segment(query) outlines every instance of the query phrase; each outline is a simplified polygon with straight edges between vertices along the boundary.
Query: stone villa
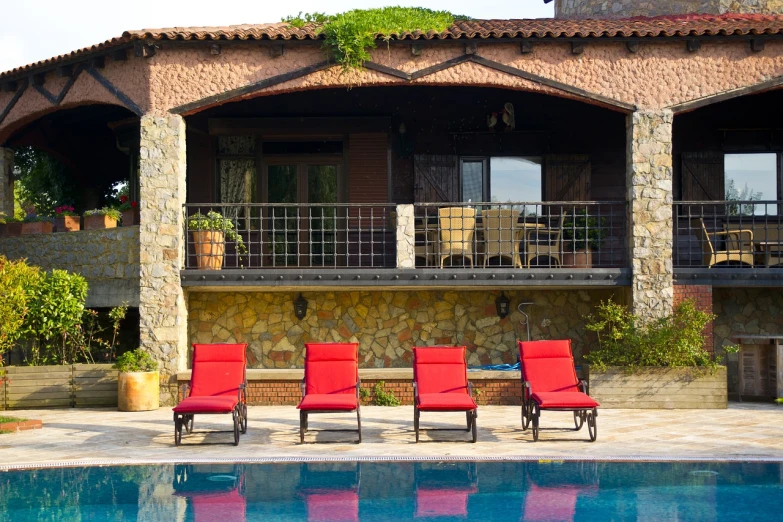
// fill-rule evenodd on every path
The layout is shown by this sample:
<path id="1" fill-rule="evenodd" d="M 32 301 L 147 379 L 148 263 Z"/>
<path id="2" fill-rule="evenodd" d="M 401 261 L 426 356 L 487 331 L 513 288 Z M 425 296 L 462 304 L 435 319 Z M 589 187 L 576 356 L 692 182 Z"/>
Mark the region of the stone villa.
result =
<path id="1" fill-rule="evenodd" d="M 126 300 L 139 311 L 140 343 L 162 363 L 162 398 L 171 401 L 177 374 L 188 370 L 188 346 L 194 342 L 247 342 L 250 367 L 281 370 L 273 383 L 295 386 L 286 369 L 301 367 L 304 341 L 356 340 L 365 368 L 409 368 L 412 345 L 465 343 L 472 366 L 516 361 L 515 340 L 527 335 L 519 305 L 529 315 L 532 338 L 573 338 L 578 358 L 588 348 L 583 318 L 599 301 L 614 297 L 648 319 L 667 313 L 677 301 L 690 296 L 717 315 L 707 342 L 718 354 L 739 335 L 783 333 L 783 219 L 783 2 L 776 0 L 727 1 L 557 0 L 555 19 L 458 21 L 442 34 L 403 34 L 377 47 L 362 71 L 347 71 L 327 59 L 315 28 L 272 24 L 128 31 L 118 38 L 0 74 L 0 210 L 13 211 L 13 149 L 20 146 L 40 147 L 63 162 L 84 194 L 79 211 L 100 206 L 107 186 L 125 179 L 140 207 L 140 225 L 114 229 L 0 238 L 0 253 L 47 267 L 82 272 L 91 284 L 88 306 L 111 307 Z M 220 270 L 204 269 L 187 217 L 214 210 L 233 222 L 248 252 L 229 241 Z M 762 348 L 742 354 L 745 371 L 755 364 L 764 385 L 771 358 Z M 457 221 L 461 251 L 443 233 Z M 740 386 L 736 360 L 730 370 L 730 389 Z M 440 209 L 475 209 L 447 219 Z M 499 313 L 506 298 L 510 314 Z"/>

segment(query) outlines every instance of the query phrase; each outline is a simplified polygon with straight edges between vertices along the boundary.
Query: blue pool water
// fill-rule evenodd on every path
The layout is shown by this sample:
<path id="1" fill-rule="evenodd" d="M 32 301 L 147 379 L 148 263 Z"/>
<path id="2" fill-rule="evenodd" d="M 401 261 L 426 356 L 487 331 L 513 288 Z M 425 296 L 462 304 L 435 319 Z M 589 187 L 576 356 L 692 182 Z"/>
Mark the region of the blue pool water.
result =
<path id="1" fill-rule="evenodd" d="M 299 520 L 327 521 L 390 520 L 572 521 L 770 521 L 783 519 L 783 463 L 496 462 L 360 462 L 292 464 L 220 464 L 66 468 L 0 472 L 0 521 L 117 521 L 121 520 L 219 522 L 250 520 L 278 521 Z"/>

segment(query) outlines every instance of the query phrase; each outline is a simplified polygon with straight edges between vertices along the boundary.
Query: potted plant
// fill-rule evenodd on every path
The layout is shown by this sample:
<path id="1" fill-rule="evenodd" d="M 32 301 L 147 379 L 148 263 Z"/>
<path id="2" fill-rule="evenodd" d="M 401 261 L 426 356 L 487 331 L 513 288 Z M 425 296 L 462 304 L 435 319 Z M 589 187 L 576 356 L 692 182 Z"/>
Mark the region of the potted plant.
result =
<path id="1" fill-rule="evenodd" d="M 589 381 L 590 393 L 603 407 L 616 408 L 727 408 L 727 386 L 726 367 L 719 365 L 705 347 L 704 327 L 716 316 L 698 310 L 693 300 L 687 300 L 678 305 L 671 314 L 656 320 L 646 321 L 628 311 L 626 307 L 609 300 L 598 305 L 596 313 L 587 316 L 586 330 L 596 333 L 598 346 L 583 357 L 589 364 Z M 735 351 L 737 347 L 726 347 L 726 353 Z"/>
<path id="2" fill-rule="evenodd" d="M 121 219 L 121 215 L 120 211 L 114 208 L 106 207 L 102 207 L 104 208 L 89 210 L 84 213 L 84 230 L 114 228 L 117 226 L 117 222 Z"/>
<path id="3" fill-rule="evenodd" d="M 587 209 L 580 209 L 564 216 L 563 224 L 563 233 L 564 249 L 562 263 L 563 267 L 580 268 L 592 268 L 592 252 L 599 250 L 606 234 L 605 218 L 599 218 L 588 215 Z"/>
<path id="4" fill-rule="evenodd" d="M 67 205 L 62 205 L 55 208 L 55 219 L 57 232 L 66 232 L 79 231 L 81 227 L 81 219 L 79 215 L 74 212 L 74 207 Z"/>
<path id="5" fill-rule="evenodd" d="M 130 201 L 127 195 L 122 195 L 119 197 L 120 203 L 118 209 L 121 213 L 123 227 L 137 225 L 139 224 L 139 213 L 138 202 L 134 201 Z"/>
<path id="6" fill-rule="evenodd" d="M 138 348 L 118 356 L 113 368 L 119 370 L 118 387 L 118 410 L 123 411 L 144 411 L 155 410 L 159 408 L 159 375 L 157 362 L 143 349 Z"/>
<path id="7" fill-rule="evenodd" d="M 205 215 L 199 212 L 190 216 L 188 220 L 188 229 L 192 235 L 198 269 L 218 270 L 222 268 L 225 250 L 225 240 L 234 241 L 239 255 L 248 253 L 242 238 L 236 231 L 233 222 L 214 211 L 210 211 Z"/>
<path id="8" fill-rule="evenodd" d="M 26 215 L 22 222 L 21 235 L 42 234 L 51 233 L 53 230 L 53 221 L 51 217 L 39 215 L 37 212 L 35 207 L 31 205 L 25 209 Z"/>
<path id="9" fill-rule="evenodd" d="M 12 237 L 16 237 L 21 236 L 22 230 L 22 221 L 14 217 L 4 217 L 5 227 L 5 236 Z"/>

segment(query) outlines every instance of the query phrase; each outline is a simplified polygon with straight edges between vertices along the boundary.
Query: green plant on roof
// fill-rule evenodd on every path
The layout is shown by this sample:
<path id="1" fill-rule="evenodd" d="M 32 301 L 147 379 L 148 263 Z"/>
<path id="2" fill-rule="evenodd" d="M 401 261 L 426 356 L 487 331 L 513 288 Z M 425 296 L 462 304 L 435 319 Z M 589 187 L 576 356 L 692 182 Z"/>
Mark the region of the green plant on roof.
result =
<path id="1" fill-rule="evenodd" d="M 370 50 L 375 48 L 377 39 L 384 39 L 387 43 L 401 34 L 411 32 L 443 32 L 457 20 L 469 19 L 468 17 L 455 15 L 446 11 L 436 11 L 424 8 L 398 7 L 385 7 L 369 9 L 357 9 L 333 15 L 322 13 L 300 13 L 296 16 L 288 16 L 282 20 L 294 27 L 301 28 L 309 24 L 317 25 L 316 32 L 324 37 L 324 46 L 329 54 L 345 69 L 360 69 L 363 63 L 370 60 Z"/>

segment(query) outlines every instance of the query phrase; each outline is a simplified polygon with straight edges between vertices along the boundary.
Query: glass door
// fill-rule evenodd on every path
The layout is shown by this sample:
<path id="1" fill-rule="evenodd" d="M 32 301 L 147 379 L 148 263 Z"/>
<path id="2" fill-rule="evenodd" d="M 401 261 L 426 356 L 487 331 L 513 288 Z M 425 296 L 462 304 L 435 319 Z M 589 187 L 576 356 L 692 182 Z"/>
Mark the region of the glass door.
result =
<path id="1" fill-rule="evenodd" d="M 309 206 L 308 226 L 309 234 L 308 243 L 310 255 L 309 264 L 315 266 L 325 266 L 336 265 L 338 220 L 338 210 L 334 205 L 338 201 L 337 182 L 337 173 L 338 169 L 336 165 L 307 165 L 307 201 L 311 204 L 324 204 L 324 206 Z"/>
<path id="2" fill-rule="evenodd" d="M 280 205 L 267 207 L 266 228 L 267 241 L 270 246 L 271 265 L 281 267 L 296 266 L 299 249 L 298 225 L 299 219 L 297 206 Z M 267 199 L 269 204 L 292 204 L 298 202 L 298 165 L 270 165 L 267 171 L 268 193 Z"/>

